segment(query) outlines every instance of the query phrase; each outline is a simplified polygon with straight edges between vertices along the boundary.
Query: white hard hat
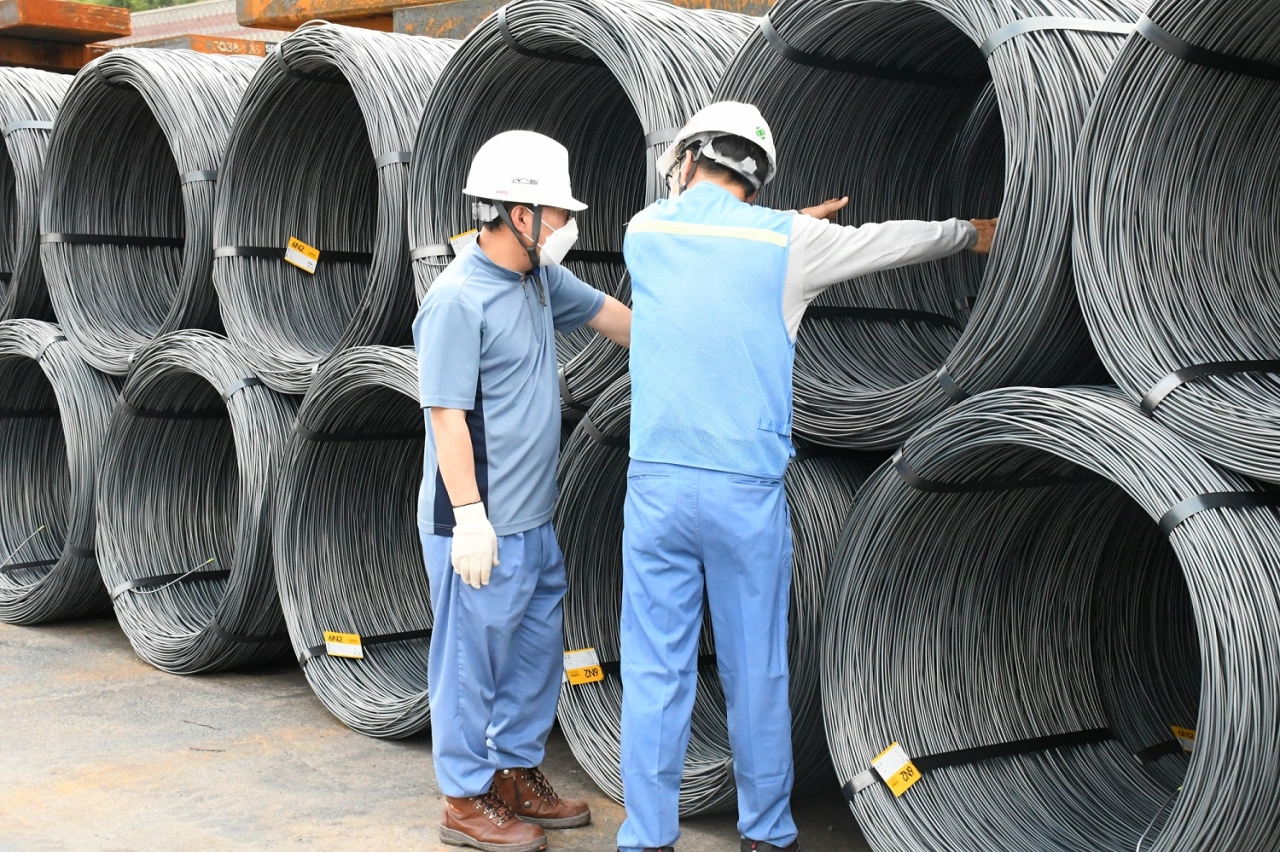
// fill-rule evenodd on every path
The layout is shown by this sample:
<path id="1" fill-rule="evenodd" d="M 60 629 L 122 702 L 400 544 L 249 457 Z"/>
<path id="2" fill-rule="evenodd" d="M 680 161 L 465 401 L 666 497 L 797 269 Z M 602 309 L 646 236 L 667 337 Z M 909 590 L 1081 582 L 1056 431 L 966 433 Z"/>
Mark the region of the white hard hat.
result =
<path id="1" fill-rule="evenodd" d="M 722 101 L 708 105 L 697 112 L 681 130 L 672 144 L 657 161 L 658 174 L 666 175 L 670 173 L 684 147 L 691 141 L 707 141 L 720 136 L 733 136 L 745 139 L 757 145 L 764 150 L 768 161 L 764 183 L 771 181 L 776 173 L 776 151 L 771 130 L 759 110 L 754 105 L 733 101 Z M 723 164 L 732 166 L 717 158 Z"/>
<path id="2" fill-rule="evenodd" d="M 572 211 L 585 210 L 588 206 L 573 198 L 569 173 L 569 154 L 565 147 L 547 136 L 534 132 L 517 130 L 500 133 L 484 143 L 474 156 L 463 193 L 478 198 L 513 202 L 535 206 L 545 205 Z"/>

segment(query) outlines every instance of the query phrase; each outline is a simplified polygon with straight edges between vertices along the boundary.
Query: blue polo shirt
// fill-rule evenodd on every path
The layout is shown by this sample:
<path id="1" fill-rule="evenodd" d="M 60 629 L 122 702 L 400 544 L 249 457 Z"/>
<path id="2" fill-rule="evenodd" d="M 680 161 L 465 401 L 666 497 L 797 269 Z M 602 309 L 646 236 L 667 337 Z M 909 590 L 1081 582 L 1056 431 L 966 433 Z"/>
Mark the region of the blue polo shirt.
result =
<path id="1" fill-rule="evenodd" d="M 561 422 L 555 332 L 571 332 L 595 317 L 604 304 L 605 295 L 560 266 L 545 267 L 540 273 L 546 288 L 546 305 L 540 298 L 536 280 L 496 265 L 473 242 L 441 273 L 426 296 L 412 327 L 418 359 L 421 406 L 464 409 L 473 447 L 477 484 L 490 521 L 498 535 L 514 534 L 535 528 L 552 519 L 557 493 L 556 476 Z M 419 505 L 419 525 L 422 532 L 450 536 L 455 522 L 452 506 L 439 472 L 430 413 L 427 409 L 424 472 Z"/>

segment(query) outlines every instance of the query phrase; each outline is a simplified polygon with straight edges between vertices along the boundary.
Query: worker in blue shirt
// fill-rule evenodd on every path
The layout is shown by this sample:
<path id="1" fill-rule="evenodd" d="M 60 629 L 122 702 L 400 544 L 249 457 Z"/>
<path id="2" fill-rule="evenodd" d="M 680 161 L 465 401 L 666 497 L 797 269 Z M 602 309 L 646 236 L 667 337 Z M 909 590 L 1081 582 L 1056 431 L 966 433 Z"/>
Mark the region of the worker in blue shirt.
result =
<path id="1" fill-rule="evenodd" d="M 652 205 L 632 218 L 624 244 L 635 312 L 630 359 L 632 398 L 629 471 L 625 510 L 621 664 L 623 703 L 621 767 L 627 816 L 617 838 L 622 851 L 670 850 L 678 838 L 679 789 L 689 734 L 705 588 L 726 704 L 738 800 L 741 849 L 768 852 L 799 849 L 789 802 L 793 780 L 786 630 L 792 565 L 792 541 L 783 477 L 791 455 L 792 373 L 796 335 L 807 305 L 830 285 L 859 276 L 964 251 L 988 252 L 996 220 L 901 221 L 842 228 L 829 220 L 848 200 L 834 200 L 796 214 L 750 204 L 776 171 L 773 136 L 757 108 L 726 101 L 706 107 L 691 119 L 658 163 L 672 185 L 672 197 Z"/>
<path id="2" fill-rule="evenodd" d="M 490 139 L 474 156 L 464 193 L 472 197 L 478 229 L 474 242 L 460 241 L 457 257 L 432 285 L 413 324 L 427 432 L 418 521 L 435 616 L 428 672 L 435 771 L 445 802 L 440 833 L 444 843 L 505 852 L 529 852 L 546 848 L 545 828 L 570 828 L 591 822 L 585 802 L 561 799 L 538 768 L 555 715 L 562 670 L 562 599 L 566 589 L 565 565 L 552 528 L 560 422 L 555 336 L 586 324 L 623 346 L 628 346 L 631 311 L 559 266 L 578 236 L 573 214 L 587 207 L 572 197 L 566 148 L 544 135 L 514 130 Z"/>

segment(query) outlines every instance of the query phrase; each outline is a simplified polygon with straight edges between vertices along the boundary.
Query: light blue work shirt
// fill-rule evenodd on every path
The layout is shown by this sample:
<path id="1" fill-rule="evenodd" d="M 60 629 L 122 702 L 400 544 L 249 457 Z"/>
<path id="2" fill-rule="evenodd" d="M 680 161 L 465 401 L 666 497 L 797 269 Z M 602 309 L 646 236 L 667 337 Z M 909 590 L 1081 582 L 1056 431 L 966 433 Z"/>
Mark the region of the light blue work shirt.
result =
<path id="1" fill-rule="evenodd" d="M 560 266 L 543 267 L 540 275 L 547 291 L 544 305 L 536 281 L 493 263 L 475 243 L 463 249 L 431 287 L 412 326 L 419 365 L 420 401 L 425 410 L 433 407 L 464 409 L 473 447 L 477 485 L 496 534 L 509 535 L 533 529 L 552 519 L 557 493 L 556 477 L 561 419 L 554 332 L 569 333 L 594 318 L 604 304 L 605 295 Z M 430 411 L 426 410 L 424 477 L 420 493 L 419 526 L 424 532 L 450 536 L 455 522 L 452 506 L 439 472 Z"/>

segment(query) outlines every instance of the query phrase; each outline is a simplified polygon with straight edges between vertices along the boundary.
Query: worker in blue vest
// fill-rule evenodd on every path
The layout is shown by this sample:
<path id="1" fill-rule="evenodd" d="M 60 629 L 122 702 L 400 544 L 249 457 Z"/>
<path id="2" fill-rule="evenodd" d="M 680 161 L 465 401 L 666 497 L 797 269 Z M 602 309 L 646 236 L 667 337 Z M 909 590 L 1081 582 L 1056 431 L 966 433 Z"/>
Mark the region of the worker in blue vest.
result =
<path id="1" fill-rule="evenodd" d="M 901 221 L 844 228 L 828 220 L 848 202 L 840 198 L 795 214 L 751 205 L 776 172 L 774 137 L 757 108 L 743 103 L 721 102 L 706 107 L 691 119 L 658 163 L 672 184 L 671 198 L 653 204 L 632 218 L 623 247 L 632 285 L 630 464 L 625 509 L 621 662 L 623 686 L 622 771 L 627 817 L 617 836 L 621 852 L 672 849 L 679 835 L 677 804 L 695 694 L 698 646 L 705 588 L 726 701 L 743 851 L 798 850 L 798 833 L 789 809 L 793 778 L 786 635 L 793 546 L 783 477 L 792 454 L 792 372 L 797 331 L 808 304 L 832 284 L 869 273 L 940 258 L 966 249 L 986 254 L 994 236 L 996 220 Z"/>
<path id="2" fill-rule="evenodd" d="M 434 763 L 439 787 L 445 797 L 440 834 L 443 843 L 495 852 L 535 852 L 546 848 L 545 829 L 587 825 L 592 817 L 586 802 L 560 798 L 539 768 L 556 711 L 562 672 L 562 601 L 567 582 L 564 562 L 552 528 L 561 417 L 554 334 L 587 325 L 625 347 L 632 315 L 626 306 L 580 280 L 560 264 L 577 240 L 575 213 L 587 207 L 572 196 L 567 149 L 544 134 L 509 130 L 486 142 L 475 155 L 463 193 L 474 198 L 475 239 L 457 241 L 457 257 L 434 282 L 413 325 L 427 435 L 418 522 L 435 616 L 428 670 Z"/>

